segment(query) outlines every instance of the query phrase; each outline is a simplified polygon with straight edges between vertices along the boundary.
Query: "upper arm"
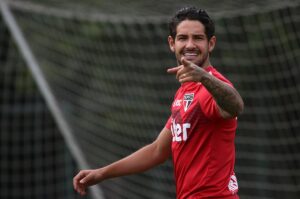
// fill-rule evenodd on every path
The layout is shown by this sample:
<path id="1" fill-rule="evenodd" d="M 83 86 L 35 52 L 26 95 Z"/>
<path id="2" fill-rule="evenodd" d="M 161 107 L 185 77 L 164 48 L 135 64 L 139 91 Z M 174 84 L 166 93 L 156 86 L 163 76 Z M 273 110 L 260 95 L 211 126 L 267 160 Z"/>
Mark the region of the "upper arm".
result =
<path id="1" fill-rule="evenodd" d="M 235 116 L 234 116 L 221 108 L 218 104 L 217 106 L 219 111 L 220 116 L 224 119 L 229 119 L 237 117 Z"/>

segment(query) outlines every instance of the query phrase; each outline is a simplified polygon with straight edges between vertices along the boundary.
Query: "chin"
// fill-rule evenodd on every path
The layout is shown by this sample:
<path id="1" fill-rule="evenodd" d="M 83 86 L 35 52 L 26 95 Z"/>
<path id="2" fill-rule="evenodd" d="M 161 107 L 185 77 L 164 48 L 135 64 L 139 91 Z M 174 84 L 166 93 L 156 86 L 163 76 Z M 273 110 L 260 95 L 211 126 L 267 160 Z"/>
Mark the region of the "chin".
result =
<path id="1" fill-rule="evenodd" d="M 199 63 L 199 61 L 195 59 L 190 58 L 186 58 L 186 60 L 193 62 L 195 64 Z"/>
<path id="2" fill-rule="evenodd" d="M 196 59 L 193 59 L 189 58 L 191 59 L 185 58 L 189 61 L 190 61 L 195 64 L 199 66 L 203 63 L 201 61 Z"/>

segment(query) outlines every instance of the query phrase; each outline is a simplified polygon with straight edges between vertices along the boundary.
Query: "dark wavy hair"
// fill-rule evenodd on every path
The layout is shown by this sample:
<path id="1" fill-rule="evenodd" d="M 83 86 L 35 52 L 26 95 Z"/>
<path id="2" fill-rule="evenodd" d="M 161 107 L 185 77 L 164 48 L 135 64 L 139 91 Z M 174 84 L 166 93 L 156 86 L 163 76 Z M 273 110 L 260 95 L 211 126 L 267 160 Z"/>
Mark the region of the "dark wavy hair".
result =
<path id="1" fill-rule="evenodd" d="M 175 14 L 171 19 L 169 23 L 169 33 L 172 38 L 175 39 L 177 33 L 176 31 L 178 24 L 185 20 L 196 20 L 200 22 L 204 25 L 205 29 L 205 33 L 208 39 L 209 40 L 214 34 L 215 36 L 215 27 L 214 23 L 210 17 L 208 15 L 205 10 L 199 9 L 195 7 L 183 7 L 175 13 Z"/>

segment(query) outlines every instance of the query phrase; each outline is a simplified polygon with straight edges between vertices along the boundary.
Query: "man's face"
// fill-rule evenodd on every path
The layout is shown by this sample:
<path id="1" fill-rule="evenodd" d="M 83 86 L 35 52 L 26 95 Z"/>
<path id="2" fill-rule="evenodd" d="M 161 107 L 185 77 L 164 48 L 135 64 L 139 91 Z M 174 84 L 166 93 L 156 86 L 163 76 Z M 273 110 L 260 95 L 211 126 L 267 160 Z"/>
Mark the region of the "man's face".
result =
<path id="1" fill-rule="evenodd" d="M 200 22 L 195 20 L 185 20 L 178 24 L 177 29 L 177 33 L 174 40 L 170 35 L 168 38 L 170 48 L 175 54 L 178 63 L 181 64 L 180 60 L 183 57 L 201 67 L 205 67 L 210 65 L 209 58 L 209 54 L 213 49 L 215 45 L 216 39 L 214 35 L 209 41 L 205 33 L 205 29 L 204 25 Z"/>

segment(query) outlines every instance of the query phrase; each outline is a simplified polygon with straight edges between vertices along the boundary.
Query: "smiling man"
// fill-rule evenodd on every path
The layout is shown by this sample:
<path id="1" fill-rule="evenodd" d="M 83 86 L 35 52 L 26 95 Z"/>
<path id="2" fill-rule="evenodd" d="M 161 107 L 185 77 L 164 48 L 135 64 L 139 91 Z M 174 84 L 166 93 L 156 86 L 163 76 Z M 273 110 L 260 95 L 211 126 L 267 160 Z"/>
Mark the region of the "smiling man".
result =
<path id="1" fill-rule="evenodd" d="M 170 48 L 177 60 L 178 66 L 168 69 L 168 72 L 175 75 L 181 85 L 175 95 L 171 108 L 171 114 L 166 124 L 155 141 L 132 154 L 107 166 L 97 169 L 80 171 L 73 179 L 73 184 L 76 191 L 84 196 L 87 187 L 110 178 L 142 172 L 162 163 L 172 156 L 176 183 L 176 193 L 178 199 L 204 199 L 208 198 L 221 199 L 238 199 L 238 183 L 234 172 L 235 156 L 235 149 L 234 142 L 237 125 L 237 117 L 243 110 L 243 100 L 232 84 L 211 65 L 209 57 L 216 44 L 216 37 L 214 33 L 214 24 L 205 11 L 194 7 L 186 7 L 178 11 L 169 23 L 170 33 L 168 40 Z"/>

